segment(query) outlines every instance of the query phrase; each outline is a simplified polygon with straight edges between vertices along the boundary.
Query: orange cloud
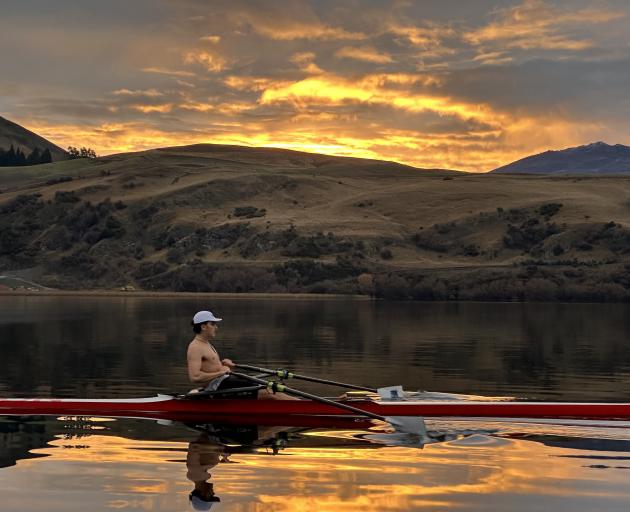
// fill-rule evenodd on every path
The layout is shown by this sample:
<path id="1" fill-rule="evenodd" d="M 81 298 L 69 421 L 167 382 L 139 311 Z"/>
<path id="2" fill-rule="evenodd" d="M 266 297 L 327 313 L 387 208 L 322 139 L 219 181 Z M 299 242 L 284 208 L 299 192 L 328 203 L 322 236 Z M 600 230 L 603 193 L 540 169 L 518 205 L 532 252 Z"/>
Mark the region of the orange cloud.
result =
<path id="1" fill-rule="evenodd" d="M 456 32 L 452 27 L 435 25 L 423 27 L 411 26 L 405 26 L 391 25 L 388 30 L 395 35 L 402 37 L 412 44 L 426 49 L 430 47 L 440 46 L 444 38 L 456 36 Z"/>
<path id="2" fill-rule="evenodd" d="M 299 66 L 301 70 L 309 74 L 320 74 L 324 71 L 312 61 L 315 59 L 315 54 L 312 52 L 303 52 L 301 53 L 297 53 L 292 56 L 290 60 Z"/>
<path id="3" fill-rule="evenodd" d="M 391 56 L 385 53 L 378 52 L 375 48 L 366 46 L 360 47 L 343 47 L 335 53 L 335 56 L 339 58 L 347 58 L 379 64 L 394 62 Z"/>
<path id="4" fill-rule="evenodd" d="M 351 32 L 341 28 L 329 26 L 314 18 L 302 20 L 292 17 L 287 13 L 283 13 L 275 12 L 268 15 L 262 15 L 259 12 L 254 15 L 246 15 L 245 17 L 255 31 L 262 36 L 275 40 L 298 40 L 302 39 L 311 40 L 329 41 L 338 40 L 362 40 L 368 37 L 360 32 Z"/>
<path id="5" fill-rule="evenodd" d="M 521 5 L 499 11 L 499 20 L 477 30 L 468 32 L 464 37 L 466 41 L 474 45 L 478 45 L 495 42 L 511 48 L 530 49 L 534 48 L 577 51 L 583 50 L 594 46 L 593 41 L 585 38 L 579 39 L 570 37 L 561 33 L 563 27 L 607 22 L 623 16 L 619 13 L 593 9 L 587 9 L 576 11 L 562 11 L 549 5 L 543 0 L 525 0 Z"/>
<path id="6" fill-rule="evenodd" d="M 316 104 L 333 106 L 351 102 L 371 104 L 382 104 L 412 112 L 433 111 L 443 115 L 453 115 L 490 122 L 496 119 L 497 114 L 484 105 L 464 103 L 436 95 L 424 94 L 387 87 L 388 75 L 367 76 L 358 80 L 352 80 L 333 75 L 326 76 L 310 77 L 293 83 L 272 85 L 263 92 L 260 99 L 260 104 L 272 104 L 282 102 L 288 102 L 297 106 L 303 106 Z M 392 80 L 401 83 L 413 79 L 408 75 L 393 75 Z M 419 77 L 418 82 L 426 78 Z"/>
<path id="7" fill-rule="evenodd" d="M 165 113 L 169 112 L 173 109 L 173 105 L 169 103 L 164 104 L 154 105 L 144 105 L 140 104 L 132 105 L 129 107 L 140 112 L 145 113 L 153 113 L 151 112 Z"/>
<path id="8" fill-rule="evenodd" d="M 512 57 L 505 54 L 504 52 L 497 51 L 495 52 L 486 52 L 480 53 L 473 58 L 473 61 L 476 61 L 486 65 L 498 65 L 508 63 L 514 60 Z"/>
<path id="9" fill-rule="evenodd" d="M 207 36 L 204 36 L 200 38 L 200 41 L 213 43 L 214 44 L 219 43 L 221 39 L 221 37 L 217 35 L 211 35 Z"/>
<path id="10" fill-rule="evenodd" d="M 100 155 L 162 147 L 202 143 L 235 144 L 247 146 L 275 147 L 342 156 L 390 160 L 422 167 L 452 168 L 475 171 L 486 171 L 522 157 L 554 147 L 566 147 L 598 138 L 605 128 L 598 123 L 571 122 L 550 116 L 544 119 L 519 115 L 511 116 L 490 111 L 483 113 L 483 118 L 493 123 L 476 126 L 472 124 L 465 131 L 461 127 L 448 131 L 432 131 L 426 128 L 390 128 L 388 120 L 380 119 L 364 123 L 352 112 L 334 113 L 316 110 L 315 106 L 300 111 L 284 121 L 249 120 L 239 116 L 242 112 L 254 110 L 258 107 L 253 103 L 193 103 L 187 100 L 176 107 L 214 116 L 209 120 L 213 132 L 206 133 L 198 126 L 185 131 L 154 127 L 146 122 L 103 123 L 97 126 L 65 125 L 50 125 L 35 121 L 17 120 L 62 147 L 82 145 L 94 148 Z"/>
<path id="11" fill-rule="evenodd" d="M 225 69 L 227 62 L 224 58 L 216 54 L 211 53 L 207 51 L 189 51 L 184 56 L 184 62 L 187 64 L 201 64 L 207 71 L 215 73 Z"/>
<path id="12" fill-rule="evenodd" d="M 243 91 L 243 90 L 256 91 L 262 91 L 275 84 L 284 83 L 282 82 L 276 81 L 270 78 L 262 77 L 236 76 L 228 76 L 223 81 L 226 86 L 230 88 Z"/>
<path id="13" fill-rule="evenodd" d="M 161 74 L 174 76 L 179 77 L 193 77 L 197 76 L 195 73 L 187 71 L 179 70 L 172 70 L 167 68 L 157 67 L 146 67 L 141 69 L 142 71 L 148 73 Z"/>
<path id="14" fill-rule="evenodd" d="M 120 89 L 113 91 L 112 95 L 113 94 L 117 96 L 135 96 L 156 97 L 163 96 L 163 93 L 160 92 L 153 88 L 152 89 L 142 90 L 138 90 Z"/>

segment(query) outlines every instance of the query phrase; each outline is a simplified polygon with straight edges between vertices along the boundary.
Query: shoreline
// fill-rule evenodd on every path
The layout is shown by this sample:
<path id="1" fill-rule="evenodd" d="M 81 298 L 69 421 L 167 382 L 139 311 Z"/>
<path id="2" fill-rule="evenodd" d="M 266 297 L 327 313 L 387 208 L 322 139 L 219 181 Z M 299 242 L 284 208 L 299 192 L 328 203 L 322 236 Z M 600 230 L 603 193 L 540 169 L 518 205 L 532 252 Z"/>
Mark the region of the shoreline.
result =
<path id="1" fill-rule="evenodd" d="M 328 300 L 362 300 L 369 301 L 374 300 L 371 296 L 363 295 L 323 294 L 297 293 L 253 293 L 203 292 L 139 291 L 105 290 L 0 290 L 0 297 L 22 296 L 67 297 L 116 297 L 139 298 L 188 298 L 205 297 L 235 299 L 299 299 Z"/>

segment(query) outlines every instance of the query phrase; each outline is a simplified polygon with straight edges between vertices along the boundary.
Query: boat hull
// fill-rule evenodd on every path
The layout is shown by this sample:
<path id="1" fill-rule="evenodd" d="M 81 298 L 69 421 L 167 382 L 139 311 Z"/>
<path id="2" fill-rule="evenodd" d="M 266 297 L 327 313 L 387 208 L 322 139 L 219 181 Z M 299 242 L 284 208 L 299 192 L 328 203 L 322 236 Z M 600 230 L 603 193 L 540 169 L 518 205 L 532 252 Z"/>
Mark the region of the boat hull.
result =
<path id="1" fill-rule="evenodd" d="M 0 399 L 0 415 L 33 415 L 133 417 L 187 421 L 197 421 L 235 417 L 246 417 L 254 421 L 269 417 L 329 416 L 340 417 L 358 417 L 355 413 L 329 405 L 309 400 L 291 401 L 231 399 L 184 399 L 163 395 L 151 398 L 131 399 Z M 381 402 L 369 400 L 349 400 L 340 402 L 371 413 L 383 416 L 404 416 L 482 418 L 529 418 L 630 420 L 630 403 L 575 403 L 537 402 L 421 401 Z"/>

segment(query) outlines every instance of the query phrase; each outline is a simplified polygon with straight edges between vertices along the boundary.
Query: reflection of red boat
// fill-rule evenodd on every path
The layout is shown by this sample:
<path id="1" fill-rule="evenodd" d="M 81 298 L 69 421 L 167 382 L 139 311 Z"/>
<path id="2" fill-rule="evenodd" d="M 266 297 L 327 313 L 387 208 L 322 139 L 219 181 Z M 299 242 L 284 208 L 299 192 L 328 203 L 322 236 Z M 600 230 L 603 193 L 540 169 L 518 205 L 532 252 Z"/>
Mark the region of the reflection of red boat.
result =
<path id="1" fill-rule="evenodd" d="M 133 417 L 187 421 L 230 421 L 236 417 L 249 423 L 259 423 L 272 418 L 275 425 L 284 418 L 294 420 L 307 417 L 342 417 L 349 419 L 358 415 L 331 405 L 309 400 L 292 401 L 231 399 L 190 399 L 164 395 L 149 398 L 133 399 L 0 399 L 0 415 L 35 415 Z M 384 416 L 459 417 L 470 418 L 521 418 L 630 420 L 630 403 L 593 403 L 477 401 L 458 400 L 440 401 L 379 401 L 362 398 L 345 400 L 340 402 L 368 412 Z"/>

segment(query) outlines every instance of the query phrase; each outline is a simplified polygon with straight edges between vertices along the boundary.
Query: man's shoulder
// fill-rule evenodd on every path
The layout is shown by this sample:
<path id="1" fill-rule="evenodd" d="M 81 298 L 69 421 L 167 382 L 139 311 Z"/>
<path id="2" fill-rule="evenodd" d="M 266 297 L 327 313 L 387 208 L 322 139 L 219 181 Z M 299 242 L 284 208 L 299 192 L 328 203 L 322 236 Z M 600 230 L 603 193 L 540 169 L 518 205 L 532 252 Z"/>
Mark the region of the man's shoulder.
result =
<path id="1" fill-rule="evenodd" d="M 195 351 L 199 351 L 203 349 L 203 348 L 198 342 L 196 339 L 192 339 L 194 340 L 191 340 L 188 346 L 188 352 Z"/>

